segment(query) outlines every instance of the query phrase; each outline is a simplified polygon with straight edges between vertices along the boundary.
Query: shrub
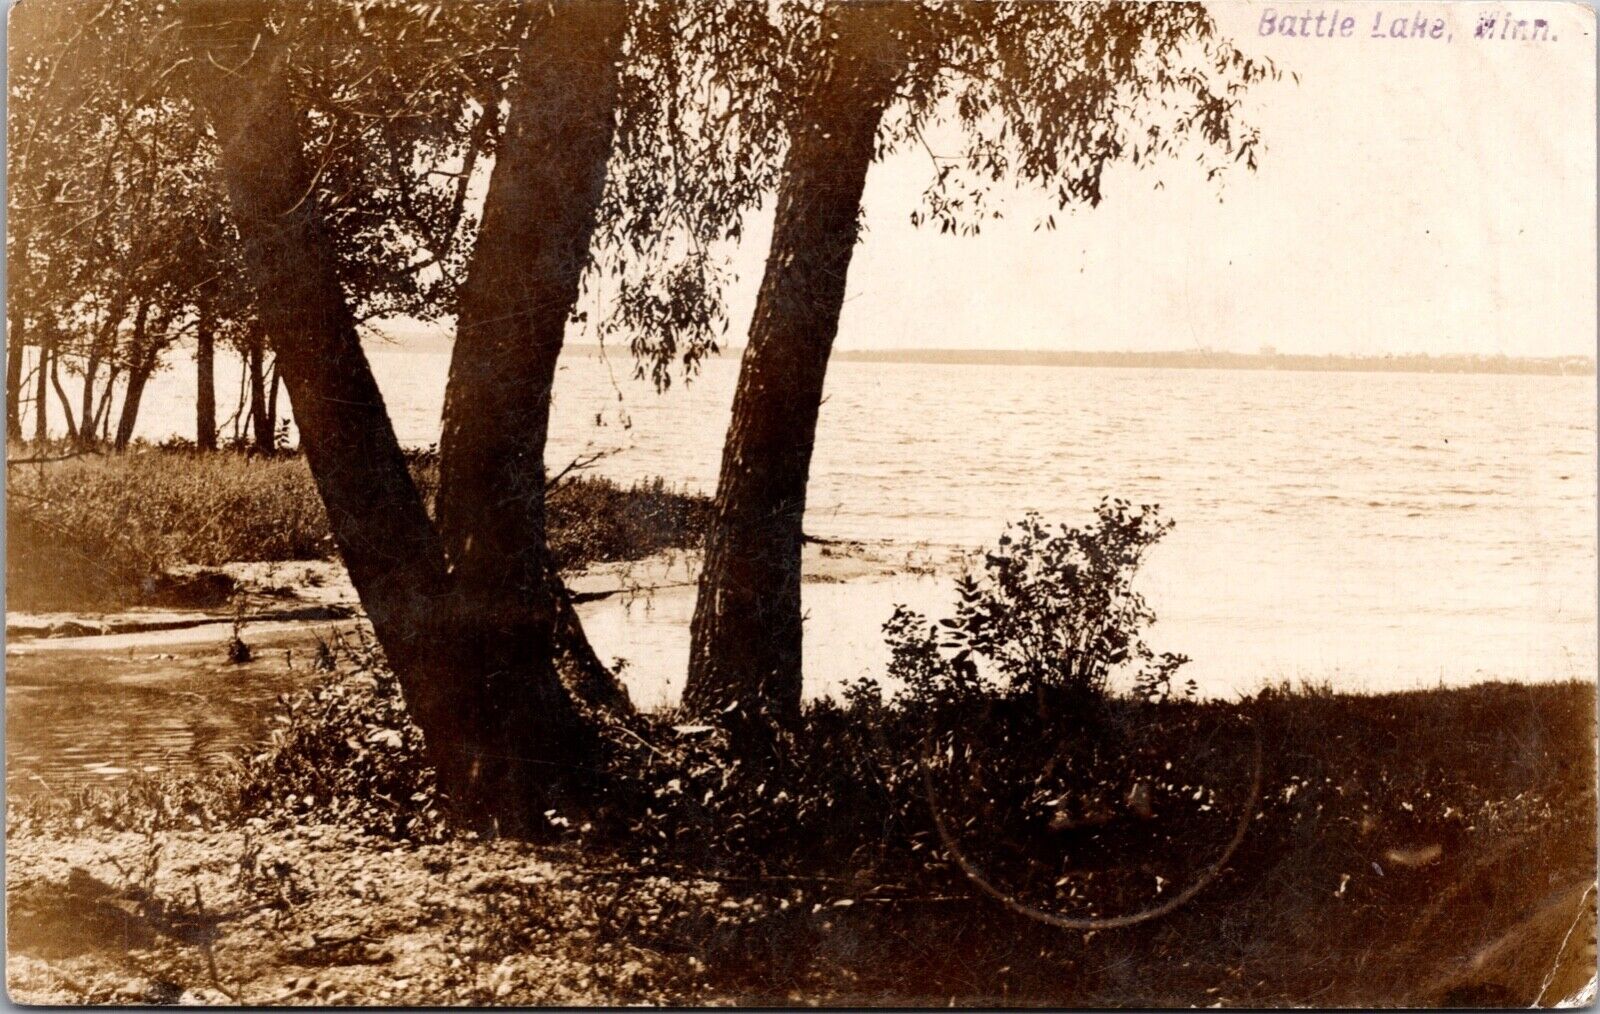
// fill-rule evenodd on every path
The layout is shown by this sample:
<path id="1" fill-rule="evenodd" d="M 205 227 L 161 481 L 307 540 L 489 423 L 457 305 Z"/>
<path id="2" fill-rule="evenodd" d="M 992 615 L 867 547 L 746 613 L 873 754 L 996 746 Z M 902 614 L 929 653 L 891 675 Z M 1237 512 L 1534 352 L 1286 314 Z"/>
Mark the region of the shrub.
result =
<path id="1" fill-rule="evenodd" d="M 733 866 L 758 863 L 855 875 L 865 866 L 881 876 L 934 883 L 962 879 L 932 812 L 953 813 L 956 838 L 977 833 L 962 849 L 1012 877 L 1018 891 L 1049 907 L 1126 909 L 1189 877 L 1218 854 L 1236 824 L 1249 784 L 1249 731 L 1238 722 L 1217 724 L 1203 709 L 1167 691 L 1183 656 L 1154 654 L 1140 636 L 1154 615 L 1131 586 L 1144 551 L 1170 528 L 1154 510 L 1106 500 L 1089 528 L 1047 527 L 1034 515 L 1009 528 L 978 574 L 962 577 L 956 616 L 937 624 L 899 607 L 883 628 L 893 653 L 888 675 L 902 685 L 886 699 L 879 683 L 866 679 L 848 689 L 843 700 L 811 703 L 797 728 L 778 731 L 772 758 L 741 756 L 719 729 L 665 725 L 617 738 L 626 841 L 656 856 Z M 1110 694 L 1109 679 L 1119 667 L 1133 669 L 1134 695 Z M 1073 869 L 1102 866 L 1092 893 Z"/>
<path id="2" fill-rule="evenodd" d="M 791 876 L 926 894 L 968 894 L 972 890 L 933 814 L 940 814 L 963 853 L 981 866 L 989 880 L 1029 905 L 1070 916 L 1119 915 L 1158 903 L 1170 885 L 1186 886 L 1223 853 L 1250 799 L 1252 743 L 1248 727 L 1230 715 L 1186 702 L 1152 704 L 1127 698 L 1105 699 L 1089 723 L 1078 713 L 1042 712 L 1030 695 L 993 687 L 960 699 L 903 692 L 888 699 L 859 687 L 846 700 L 810 703 L 797 727 L 782 735 L 776 762 L 755 763 L 731 748 L 721 731 L 659 722 L 612 740 L 612 802 L 622 822 L 615 836 L 623 848 L 656 865 L 741 874 L 779 870 Z"/>
<path id="3" fill-rule="evenodd" d="M 1171 694 L 1173 676 L 1188 659 L 1179 654 L 1152 652 L 1141 635 L 1156 616 L 1132 584 L 1145 552 L 1172 528 L 1153 505 L 1135 508 L 1124 500 L 1107 498 L 1098 505 L 1095 524 L 1086 527 L 1048 526 L 1035 513 L 1008 527 L 993 551 L 984 554 L 982 574 L 965 573 L 957 582 L 959 598 L 955 616 L 930 625 L 922 615 L 900 606 L 884 627 L 892 657 L 890 675 L 905 684 L 907 694 L 920 700 L 953 699 L 980 693 L 987 686 L 1035 696 L 1086 700 L 1104 696 L 1114 671 L 1130 670 L 1137 697 L 1162 701 Z"/>
<path id="4" fill-rule="evenodd" d="M 272 729 L 262 749 L 243 758 L 237 781 L 237 805 L 240 816 L 262 818 L 272 825 L 291 825 L 317 819 L 357 827 L 370 833 L 413 840 L 435 840 L 447 832 L 433 770 L 426 762 L 422 734 L 408 716 L 399 682 L 381 658 L 380 651 L 371 637 L 359 633 L 353 642 L 342 641 L 318 654 L 333 671 L 306 690 L 280 698 Z"/>
<path id="5" fill-rule="evenodd" d="M 548 531 L 551 551 L 559 567 L 572 571 L 601 562 L 635 560 L 669 549 L 698 548 L 710 523 L 712 504 L 708 498 L 678 490 L 659 477 L 625 487 L 605 478 L 583 476 L 561 482 L 547 495 Z"/>

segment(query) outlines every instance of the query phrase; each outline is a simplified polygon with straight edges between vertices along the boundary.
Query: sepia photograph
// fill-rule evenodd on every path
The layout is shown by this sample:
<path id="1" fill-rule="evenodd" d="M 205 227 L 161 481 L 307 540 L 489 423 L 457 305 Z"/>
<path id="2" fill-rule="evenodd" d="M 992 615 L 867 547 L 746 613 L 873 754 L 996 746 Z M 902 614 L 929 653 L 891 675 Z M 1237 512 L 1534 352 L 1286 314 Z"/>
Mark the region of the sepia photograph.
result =
<path id="1" fill-rule="evenodd" d="M 1596 10 L 1572 3 L 1045 0 L 10 0 L 5 28 L 5 983 L 18 1005 L 1007 1008 L 1572 1007 L 1596 1003 L 1597 551 Z"/>

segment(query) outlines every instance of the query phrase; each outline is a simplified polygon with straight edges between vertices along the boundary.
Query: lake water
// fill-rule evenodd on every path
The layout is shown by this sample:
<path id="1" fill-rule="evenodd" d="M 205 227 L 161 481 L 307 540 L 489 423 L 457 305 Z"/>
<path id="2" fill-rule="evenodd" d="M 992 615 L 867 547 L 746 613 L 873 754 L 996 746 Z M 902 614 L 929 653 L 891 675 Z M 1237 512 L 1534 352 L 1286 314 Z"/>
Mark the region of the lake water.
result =
<path id="1" fill-rule="evenodd" d="M 1193 657 L 1189 672 L 1207 693 L 1228 694 L 1280 679 L 1326 680 L 1354 690 L 1487 680 L 1594 679 L 1596 671 L 1595 379 L 1563 377 L 987 367 L 835 362 L 830 370 L 810 488 L 806 530 L 816 536 L 974 547 L 993 541 L 1006 522 L 1031 509 L 1062 521 L 1083 522 L 1103 495 L 1159 504 L 1178 526 L 1150 556 L 1141 583 L 1160 618 L 1151 643 Z M 693 383 L 661 394 L 633 379 L 625 352 L 609 357 L 569 356 L 557 382 L 549 461 L 556 468 L 587 449 L 617 449 L 595 471 L 624 480 L 658 475 L 685 487 L 713 491 L 737 372 L 734 359 L 713 360 Z M 883 666 L 880 626 L 897 600 L 934 610 L 949 601 L 947 579 L 901 578 L 863 584 L 806 586 L 808 687 L 816 693 Z M 612 601 L 586 607 L 591 633 L 603 655 L 630 658 L 645 704 L 672 698 L 683 669 L 692 596 L 682 592 L 628 608 Z M 421 446 L 437 440 L 448 354 L 374 349 L 372 362 L 402 442 Z M 182 360 L 150 385 L 141 436 L 192 435 L 192 364 Z M 219 363 L 218 402 L 230 405 L 238 368 Z"/>

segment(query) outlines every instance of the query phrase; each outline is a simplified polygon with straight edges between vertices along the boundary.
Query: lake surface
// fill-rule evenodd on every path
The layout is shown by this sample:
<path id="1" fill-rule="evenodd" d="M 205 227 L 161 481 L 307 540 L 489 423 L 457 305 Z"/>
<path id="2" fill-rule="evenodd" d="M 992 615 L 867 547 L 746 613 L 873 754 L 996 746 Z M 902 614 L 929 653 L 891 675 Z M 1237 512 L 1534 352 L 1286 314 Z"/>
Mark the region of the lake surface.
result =
<path id="1" fill-rule="evenodd" d="M 1083 522 L 1103 495 L 1159 504 L 1178 527 L 1151 553 L 1141 584 L 1160 617 L 1151 643 L 1193 657 L 1188 671 L 1208 694 L 1228 694 L 1282 679 L 1324 680 L 1355 690 L 1487 680 L 1593 679 L 1596 671 L 1595 379 L 1584 377 L 991 367 L 835 362 L 830 371 L 812 475 L 806 529 L 816 536 L 979 547 L 1028 509 L 1066 522 Z M 605 358 L 570 355 L 558 377 L 549 460 L 557 468 L 586 450 L 616 450 L 595 471 L 623 480 L 653 476 L 708 493 L 714 489 L 738 365 L 733 359 L 713 360 L 695 381 L 661 394 L 631 378 L 631 361 L 620 351 Z M 879 628 L 897 601 L 935 610 L 949 601 L 948 580 L 913 577 L 846 585 L 808 584 L 808 688 L 817 693 L 883 667 Z M 674 697 L 686 654 L 691 594 L 678 592 L 646 604 L 597 603 L 586 609 L 601 654 L 630 658 L 646 702 Z M 377 348 L 370 357 L 402 442 L 423 446 L 437 441 L 448 354 Z M 192 364 L 182 360 L 151 383 L 142 436 L 192 435 Z M 218 402 L 231 407 L 237 366 L 218 363 Z"/>

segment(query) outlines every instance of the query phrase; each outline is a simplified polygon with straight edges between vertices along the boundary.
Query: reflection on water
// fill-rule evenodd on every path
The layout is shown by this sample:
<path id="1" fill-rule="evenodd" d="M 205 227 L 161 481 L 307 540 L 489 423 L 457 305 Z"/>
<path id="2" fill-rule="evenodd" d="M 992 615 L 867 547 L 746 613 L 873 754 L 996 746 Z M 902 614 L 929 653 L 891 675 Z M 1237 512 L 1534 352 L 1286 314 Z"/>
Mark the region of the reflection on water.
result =
<path id="1" fill-rule="evenodd" d="M 290 640 L 276 639 L 259 649 L 255 660 L 242 666 L 225 663 L 220 647 L 177 646 L 167 651 L 104 652 L 69 650 L 6 655 L 6 775 L 8 795 L 62 793 L 80 785 L 102 783 L 140 772 L 204 768 L 219 764 L 239 749 L 262 739 L 278 696 L 309 679 L 311 635 L 303 631 Z"/>

